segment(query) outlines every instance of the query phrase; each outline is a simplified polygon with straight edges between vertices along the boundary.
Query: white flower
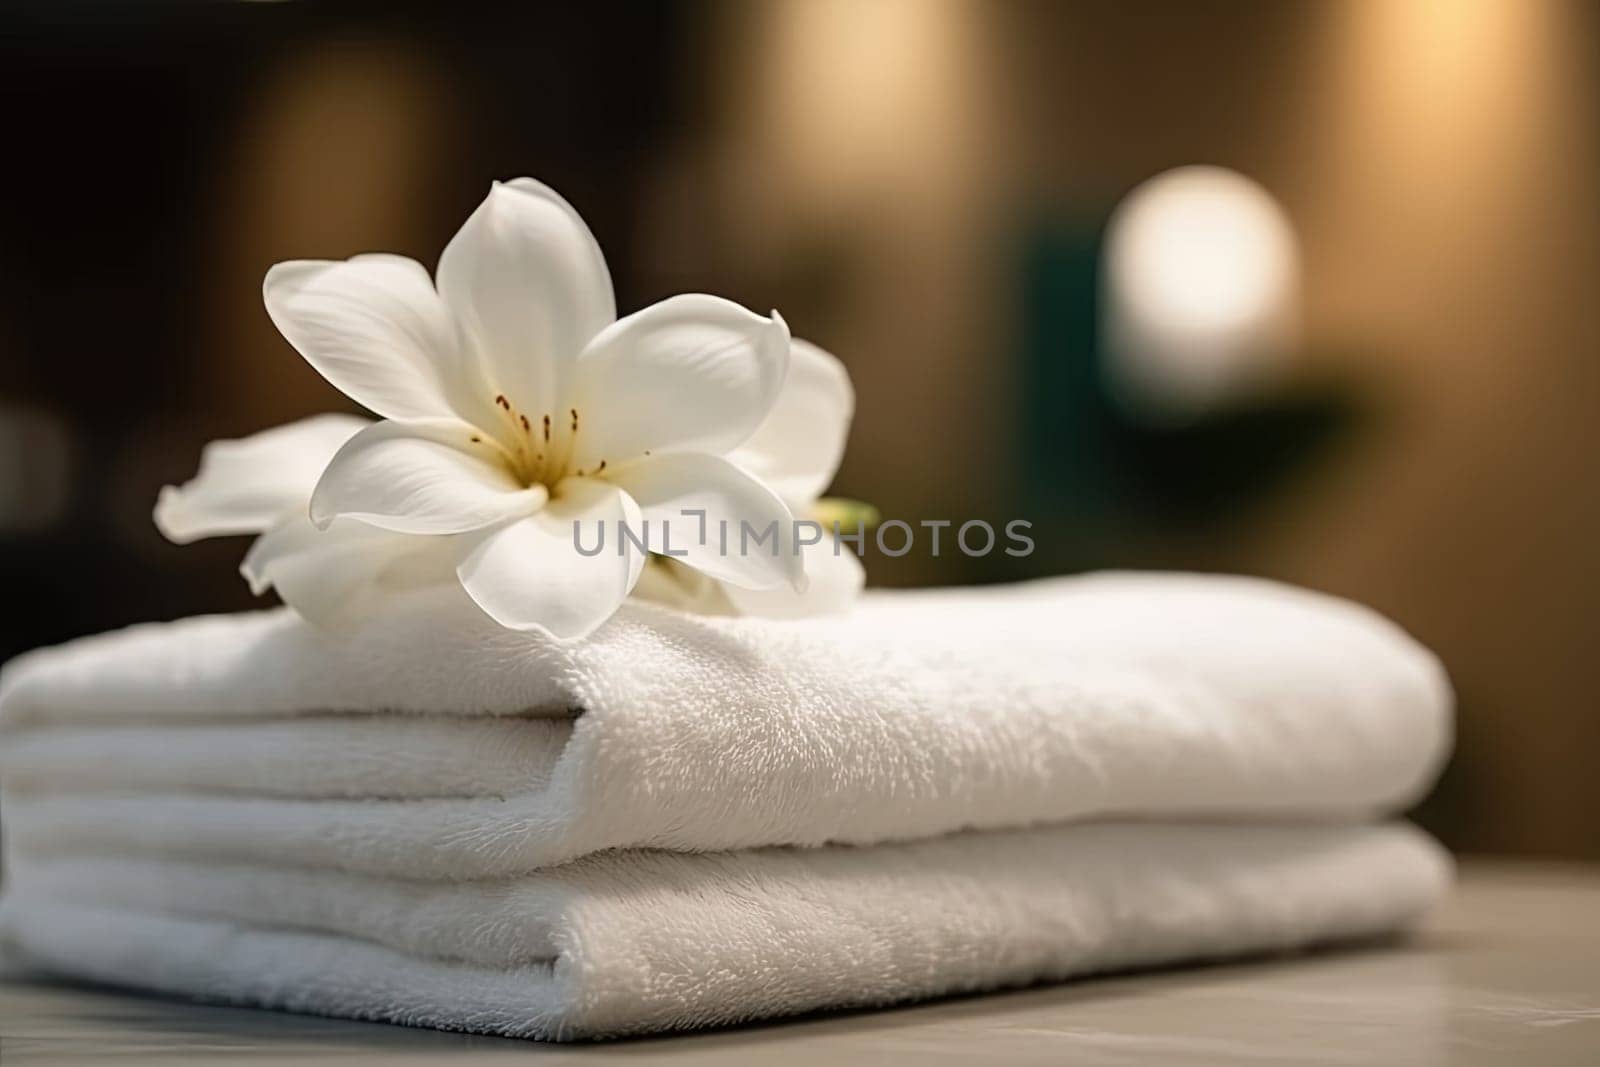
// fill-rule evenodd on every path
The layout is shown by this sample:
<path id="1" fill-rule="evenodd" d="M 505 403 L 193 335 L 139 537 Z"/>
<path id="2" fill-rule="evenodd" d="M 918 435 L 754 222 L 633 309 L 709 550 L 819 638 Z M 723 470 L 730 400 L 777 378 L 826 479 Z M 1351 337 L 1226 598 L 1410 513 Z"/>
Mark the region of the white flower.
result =
<path id="1" fill-rule="evenodd" d="M 182 545 L 205 537 L 261 533 L 240 568 L 256 595 L 275 586 L 283 600 L 309 619 L 325 621 L 366 608 L 372 594 L 386 588 L 455 577 L 441 546 L 344 519 L 322 532 L 309 521 L 309 500 L 318 479 L 339 448 L 372 421 L 349 415 L 332 414 L 315 416 L 237 440 L 214 441 L 204 448 L 198 474 L 181 487 L 167 486 L 160 492 L 154 514 L 156 525 L 167 538 Z"/>
<path id="2" fill-rule="evenodd" d="M 159 496 L 154 519 L 164 535 L 178 543 L 231 534 L 261 534 L 240 568 L 258 595 L 275 586 L 284 600 L 308 618 L 325 621 L 374 607 L 373 593 L 429 582 L 456 581 L 449 538 L 418 538 L 342 519 L 320 532 L 309 520 L 309 501 L 321 473 L 340 448 L 371 421 L 353 415 L 319 415 L 237 440 L 214 441 L 204 449 L 198 475 L 180 487 L 166 486 Z M 817 517 L 819 495 L 829 485 L 842 457 L 855 401 L 843 364 L 820 348 L 795 339 L 788 377 L 773 409 L 760 429 L 728 458 L 764 478 L 782 495 L 796 517 Z M 803 593 L 786 586 L 758 592 L 719 582 L 663 556 L 652 556 L 641 573 L 635 595 L 683 609 L 707 613 L 790 617 L 843 611 L 862 589 L 864 573 L 852 548 L 833 545 L 831 536 L 801 553 L 809 584 Z"/>
<path id="3" fill-rule="evenodd" d="M 797 338 L 792 342 L 789 372 L 776 405 L 758 430 L 728 457 L 735 463 L 765 481 L 782 497 L 797 519 L 816 522 L 827 532 L 818 543 L 802 545 L 802 557 L 808 585 L 802 592 L 788 587 L 756 590 L 718 581 L 666 557 L 654 556 L 647 564 L 636 589 L 638 596 L 705 613 L 730 613 L 775 617 L 791 617 L 840 612 L 851 604 L 864 585 L 864 573 L 854 547 L 834 541 L 831 524 L 819 511 L 818 500 L 832 481 L 843 456 L 854 407 L 854 393 L 847 371 L 835 357 L 816 346 Z"/>
<path id="4" fill-rule="evenodd" d="M 286 337 L 319 372 L 385 421 L 324 417 L 209 448 L 193 483 L 163 492 L 156 521 L 176 541 L 218 533 L 263 531 L 243 567 L 258 591 L 270 584 L 308 617 L 326 616 L 364 588 L 452 575 L 485 611 L 504 625 L 570 637 L 588 633 L 609 616 L 638 580 L 644 561 L 637 552 L 582 555 L 573 546 L 573 522 L 656 526 L 672 520 L 681 533 L 683 509 L 703 510 L 709 523 L 779 524 L 780 552 L 735 553 L 674 536 L 681 563 L 740 593 L 805 588 L 816 551 L 794 552 L 791 504 L 804 505 L 832 478 L 849 418 L 848 380 L 832 357 L 807 348 L 793 375 L 794 414 L 775 405 L 790 376 L 790 341 L 785 324 L 706 295 L 677 296 L 615 322 L 610 278 L 594 237 L 567 203 L 540 183 L 523 179 L 498 185 L 445 249 L 435 284 L 415 261 L 387 255 L 280 264 L 265 279 L 267 310 Z"/>

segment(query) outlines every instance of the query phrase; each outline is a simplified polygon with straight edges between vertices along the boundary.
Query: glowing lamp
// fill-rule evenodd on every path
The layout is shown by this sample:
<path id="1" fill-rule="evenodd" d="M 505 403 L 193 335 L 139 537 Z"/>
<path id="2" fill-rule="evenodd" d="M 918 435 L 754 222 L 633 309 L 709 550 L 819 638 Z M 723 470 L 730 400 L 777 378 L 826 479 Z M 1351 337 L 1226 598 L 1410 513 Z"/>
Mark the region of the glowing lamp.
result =
<path id="1" fill-rule="evenodd" d="M 1108 227 L 1105 266 L 1106 349 L 1111 385 L 1122 402 L 1134 412 L 1163 420 L 1187 420 L 1237 401 L 1277 377 L 1294 350 L 1298 331 L 1299 256 L 1291 224 L 1279 205 L 1261 185 L 1233 171 L 1211 166 L 1187 166 L 1160 174 L 1135 187 L 1117 207 Z"/>

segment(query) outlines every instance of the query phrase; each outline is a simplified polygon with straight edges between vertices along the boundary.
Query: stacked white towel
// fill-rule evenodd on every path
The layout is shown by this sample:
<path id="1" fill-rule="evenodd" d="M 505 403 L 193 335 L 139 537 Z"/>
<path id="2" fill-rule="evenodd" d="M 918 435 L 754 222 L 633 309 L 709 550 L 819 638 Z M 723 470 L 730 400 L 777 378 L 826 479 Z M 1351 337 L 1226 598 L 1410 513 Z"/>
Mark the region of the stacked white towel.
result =
<path id="1" fill-rule="evenodd" d="M 542 1038 L 602 1036 L 998 987 L 1110 968 L 1276 949 L 1394 931 L 1421 913 L 1449 878 L 1444 854 L 1418 831 L 1376 820 L 1411 803 L 1431 782 L 1449 746 L 1451 693 L 1436 660 L 1387 621 L 1349 603 L 1260 581 L 1189 576 L 1103 575 L 984 590 L 870 594 L 851 616 L 791 621 L 698 617 L 631 603 L 589 641 L 566 645 L 496 629 L 452 590 L 412 592 L 360 627 L 326 633 L 280 611 L 140 627 L 28 655 L 7 666 L 0 695 L 0 764 L 8 879 L 0 910 L 0 936 L 27 961 L 96 980 L 306 1011 Z"/>

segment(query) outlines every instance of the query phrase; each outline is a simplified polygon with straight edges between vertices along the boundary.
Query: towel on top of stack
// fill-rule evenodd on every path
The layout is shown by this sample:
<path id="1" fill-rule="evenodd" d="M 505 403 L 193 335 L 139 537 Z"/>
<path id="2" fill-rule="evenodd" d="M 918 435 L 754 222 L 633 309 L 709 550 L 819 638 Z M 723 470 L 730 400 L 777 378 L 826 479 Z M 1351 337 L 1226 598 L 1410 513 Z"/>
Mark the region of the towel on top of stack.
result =
<path id="1" fill-rule="evenodd" d="M 1269 949 L 1385 932 L 1416 916 L 1448 878 L 1443 854 L 1411 828 L 1362 824 L 1411 803 L 1431 782 L 1449 746 L 1451 692 L 1435 659 L 1385 620 L 1345 602 L 1248 578 L 1111 574 L 992 589 L 869 594 L 851 616 L 790 621 L 697 617 L 632 602 L 590 640 L 568 645 L 496 629 L 451 589 L 413 592 L 358 628 L 321 632 L 283 610 L 145 626 L 27 655 L 7 667 L 0 696 L 0 783 L 9 879 L 0 909 L 0 935 L 25 958 L 64 973 L 246 1003 L 535 1037 L 600 1036 L 1015 984 L 1112 967 Z"/>

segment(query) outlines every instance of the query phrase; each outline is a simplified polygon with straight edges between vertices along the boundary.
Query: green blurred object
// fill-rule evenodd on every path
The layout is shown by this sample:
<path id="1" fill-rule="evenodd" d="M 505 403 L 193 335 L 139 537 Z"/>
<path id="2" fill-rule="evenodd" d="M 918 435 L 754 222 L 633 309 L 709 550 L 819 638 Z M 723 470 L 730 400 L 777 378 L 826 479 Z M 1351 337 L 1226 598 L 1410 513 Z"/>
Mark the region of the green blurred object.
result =
<path id="1" fill-rule="evenodd" d="M 859 528 L 874 529 L 881 521 L 881 514 L 877 508 L 865 502 L 839 497 L 822 497 L 813 504 L 809 518 L 828 528 L 836 526 L 842 529 L 853 530 Z"/>
<path id="2" fill-rule="evenodd" d="M 1074 522 L 1108 537 L 1131 526 L 1148 528 L 1170 523 L 1191 524 L 1225 516 L 1284 484 L 1355 422 L 1360 409 L 1351 395 L 1340 391 L 1287 391 L 1180 425 L 1144 424 L 1126 414 L 1108 388 L 1101 336 L 1101 267 L 1105 220 L 1091 225 L 1051 224 L 1031 228 L 1023 249 L 1023 392 L 1021 399 L 1026 500 L 1037 514 Z"/>

